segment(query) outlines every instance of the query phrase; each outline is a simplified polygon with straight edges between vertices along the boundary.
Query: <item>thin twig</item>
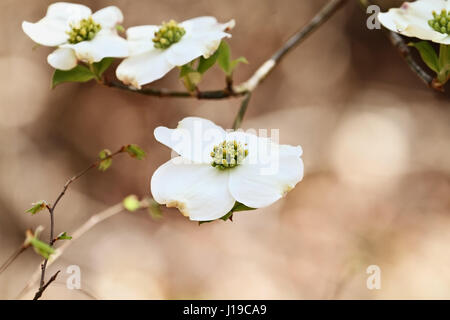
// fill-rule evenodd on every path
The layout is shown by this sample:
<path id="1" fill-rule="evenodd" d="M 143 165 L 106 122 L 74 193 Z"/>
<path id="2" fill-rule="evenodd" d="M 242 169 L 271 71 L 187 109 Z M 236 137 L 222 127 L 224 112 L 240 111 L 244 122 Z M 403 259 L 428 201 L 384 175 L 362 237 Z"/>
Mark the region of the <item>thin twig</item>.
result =
<path id="1" fill-rule="evenodd" d="M 245 114 L 251 97 L 251 92 L 248 92 L 242 102 L 239 110 L 234 120 L 232 128 L 234 129 L 232 130 L 237 130 L 240 126 L 242 122 L 243 118 Z"/>
<path id="2" fill-rule="evenodd" d="M 391 43 L 396 49 L 407 64 L 411 71 L 421 80 L 429 87 L 438 91 L 443 91 L 442 84 L 440 84 L 430 75 L 415 61 L 413 57 L 410 49 L 404 40 L 402 36 L 392 31 L 385 29 L 384 33 Z M 370 0 L 359 0 L 360 3 L 365 10 L 372 4 Z"/>
<path id="3" fill-rule="evenodd" d="M 223 99 L 242 96 L 249 92 L 251 92 L 262 82 L 273 69 L 281 61 L 284 56 L 304 40 L 331 17 L 348 0 L 330 0 L 315 16 L 311 21 L 299 30 L 283 44 L 283 46 L 274 53 L 271 58 L 263 63 L 248 80 L 236 86 L 232 86 L 231 79 L 227 79 L 227 88 L 221 90 L 207 91 L 196 91 L 192 92 L 182 91 L 172 91 L 167 89 L 145 88 L 137 90 L 129 87 L 117 81 L 104 81 L 105 86 L 113 87 L 124 90 L 150 96 L 207 99 Z"/>
<path id="4" fill-rule="evenodd" d="M 21 245 L 21 247 L 12 254 L 0 267 L 0 274 L 2 274 L 17 258 L 30 246 Z"/>
<path id="5" fill-rule="evenodd" d="M 56 280 L 57 277 L 60 272 L 61 271 L 57 271 L 49 280 L 47 283 L 40 287 L 38 291 L 36 293 L 33 299 L 33 300 L 37 300 L 41 297 L 43 293 L 46 289 L 52 282 Z"/>
<path id="6" fill-rule="evenodd" d="M 112 158 L 118 154 L 126 152 L 126 146 L 122 146 L 119 150 L 107 156 L 102 159 L 99 159 L 82 171 L 69 179 L 67 181 L 63 187 L 62 191 L 60 192 L 52 206 L 47 205 L 46 208 L 48 209 L 50 217 L 50 235 L 49 244 L 52 248 L 56 240 L 55 236 L 55 219 L 54 214 L 56 207 L 62 198 L 65 194 L 69 186 L 75 181 L 92 169 L 98 166 L 104 160 Z M 39 288 L 35 296 L 35 300 L 39 299 L 42 295 L 42 294 L 51 282 L 50 281 L 45 284 L 45 275 L 49 260 L 45 259 L 41 265 L 41 272 L 40 283 Z M 56 278 L 56 274 L 54 277 Z"/>
<path id="7" fill-rule="evenodd" d="M 72 239 L 71 241 L 65 241 L 55 252 L 48 261 L 47 267 L 53 264 L 56 260 L 60 258 L 65 251 L 74 243 L 74 240 L 78 239 L 93 228 L 98 224 L 118 214 L 119 213 L 123 212 L 124 208 L 122 202 L 112 206 L 90 217 L 89 219 L 73 232 L 71 233 Z M 34 272 L 27 284 L 22 290 L 16 299 L 20 298 L 30 290 L 39 279 L 41 272 L 41 268 L 40 268 Z M 140 203 L 140 208 L 143 209 L 148 208 L 150 204 L 150 199 L 143 199 Z"/>

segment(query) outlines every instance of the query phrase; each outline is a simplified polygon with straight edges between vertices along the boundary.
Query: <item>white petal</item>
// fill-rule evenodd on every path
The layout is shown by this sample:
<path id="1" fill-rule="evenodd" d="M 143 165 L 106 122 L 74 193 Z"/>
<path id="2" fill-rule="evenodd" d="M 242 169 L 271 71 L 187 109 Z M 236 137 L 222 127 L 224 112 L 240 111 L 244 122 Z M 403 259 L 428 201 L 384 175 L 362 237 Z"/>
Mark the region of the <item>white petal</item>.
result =
<path id="1" fill-rule="evenodd" d="M 91 41 L 83 41 L 76 44 L 67 44 L 61 45 L 61 47 L 74 49 L 78 59 L 89 63 L 100 62 L 103 58 L 108 57 L 120 58 L 127 57 L 129 53 L 127 41 L 119 36 L 114 32 L 104 29 L 102 29 Z"/>
<path id="2" fill-rule="evenodd" d="M 186 33 L 180 41 L 174 44 L 167 49 L 169 62 L 177 66 L 181 66 L 201 56 L 208 57 L 216 51 L 220 43 L 220 40 L 226 37 L 231 37 L 231 35 L 223 31 L 231 29 L 234 25 L 234 19 L 224 24 L 218 23 L 214 17 L 199 17 L 185 21 L 179 25 L 186 29 Z"/>
<path id="3" fill-rule="evenodd" d="M 186 160 L 190 160 L 195 163 L 201 163 L 210 164 L 212 161 L 210 154 L 214 146 L 221 142 L 225 139 L 226 133 L 223 129 L 215 124 L 211 121 L 205 119 L 194 117 L 188 117 L 180 121 L 176 129 L 171 129 L 164 127 L 159 127 L 155 129 L 154 133 L 156 140 L 169 147 L 180 155 Z"/>
<path id="4" fill-rule="evenodd" d="M 58 48 L 48 56 L 47 60 L 50 65 L 56 69 L 63 70 L 70 70 L 77 66 L 77 59 L 74 50 L 70 48 Z"/>
<path id="5" fill-rule="evenodd" d="M 228 172 L 218 170 L 209 165 L 203 164 L 183 164 L 181 159 L 175 158 L 164 164 L 156 170 L 151 179 L 151 191 L 154 198 L 158 203 L 167 205 L 167 207 L 176 207 L 186 216 L 195 221 L 205 221 L 214 220 L 222 217 L 230 211 L 234 205 L 235 201 L 228 190 L 228 180 L 229 176 Z"/>
<path id="6" fill-rule="evenodd" d="M 128 41 L 129 40 L 143 40 L 143 41 L 152 40 L 154 36 L 154 34 L 160 27 L 161 26 L 151 25 L 142 25 L 144 26 L 140 26 L 132 27 L 128 28 L 126 32 Z"/>
<path id="7" fill-rule="evenodd" d="M 97 23 L 99 23 L 102 27 L 103 28 L 108 28 L 110 29 L 123 22 L 123 15 L 121 11 L 118 7 L 114 6 L 108 6 L 96 12 L 92 15 L 93 20 Z"/>
<path id="8" fill-rule="evenodd" d="M 172 45 L 167 49 L 169 62 L 177 66 L 181 66 L 201 56 L 209 57 L 216 51 L 220 44 L 220 40 L 226 37 L 232 37 L 229 34 L 221 31 L 216 31 L 212 32 L 207 32 L 196 35 L 192 35 L 186 34 L 179 42 Z"/>
<path id="9" fill-rule="evenodd" d="M 57 46 L 67 41 L 68 36 L 65 32 L 67 28 L 65 24 L 62 23 L 57 20 L 53 20 L 45 18 L 36 23 L 32 23 L 25 21 L 22 24 L 22 28 L 25 33 L 35 42 L 42 45 L 47 46 Z"/>
<path id="10" fill-rule="evenodd" d="M 219 23 L 215 17 L 207 16 L 199 17 L 183 21 L 180 25 L 182 27 L 186 30 L 186 33 L 194 33 L 209 31 L 224 31 L 232 29 L 235 25 L 235 21 L 231 20 L 223 24 Z"/>
<path id="11" fill-rule="evenodd" d="M 448 6 L 448 2 L 444 0 L 419 0 L 411 3 L 406 2 L 399 8 L 391 8 L 388 12 L 379 14 L 378 17 L 379 21 L 387 28 L 393 31 L 409 37 L 416 37 L 425 40 L 430 40 L 439 43 L 445 43 L 446 39 L 448 35 L 437 32 L 428 25 L 428 20 L 433 19 L 432 12 L 434 11 L 439 12 Z"/>
<path id="12" fill-rule="evenodd" d="M 63 21 L 67 23 L 70 21 L 80 20 L 86 18 L 90 16 L 92 12 L 90 8 L 86 6 L 80 4 L 76 4 L 64 2 L 58 2 L 50 5 L 48 8 L 46 16 L 47 18 L 56 19 Z"/>
<path id="13" fill-rule="evenodd" d="M 161 78 L 171 70 L 174 66 L 167 61 L 166 56 L 163 51 L 159 50 L 151 50 L 138 55 L 131 56 L 123 61 L 121 63 L 116 70 L 116 74 L 117 78 L 127 85 L 130 85 L 138 89 L 142 86 Z"/>
<path id="14" fill-rule="evenodd" d="M 272 152 L 268 158 L 268 162 L 253 163 L 247 161 L 230 171 L 230 176 L 229 185 L 232 196 L 238 201 L 252 208 L 259 208 L 271 205 L 282 197 L 296 185 L 303 177 L 303 162 L 301 158 L 302 151 L 301 147 L 295 147 L 284 145 L 280 145 L 277 147 L 273 146 Z"/>
<path id="15" fill-rule="evenodd" d="M 152 41 L 154 34 L 159 28 L 159 26 L 150 25 L 146 26 L 142 26 L 132 27 L 127 30 L 127 38 L 129 46 L 130 51 L 130 55 L 138 55 L 145 52 L 154 50 L 154 44 Z"/>

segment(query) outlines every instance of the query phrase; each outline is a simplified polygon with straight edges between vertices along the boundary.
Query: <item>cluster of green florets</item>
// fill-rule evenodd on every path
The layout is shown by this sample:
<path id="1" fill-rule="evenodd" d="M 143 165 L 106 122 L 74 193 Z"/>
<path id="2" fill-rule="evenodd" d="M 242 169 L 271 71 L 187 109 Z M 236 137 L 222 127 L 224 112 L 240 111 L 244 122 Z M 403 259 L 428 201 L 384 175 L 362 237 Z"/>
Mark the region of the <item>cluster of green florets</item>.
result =
<path id="1" fill-rule="evenodd" d="M 179 42 L 186 32 L 184 28 L 179 26 L 174 20 L 171 20 L 167 23 L 164 22 L 159 30 L 155 32 L 154 37 L 152 40 L 154 43 L 154 47 L 158 49 L 165 49 L 169 47 L 173 44 Z"/>
<path id="2" fill-rule="evenodd" d="M 213 159 L 212 166 L 221 170 L 232 168 L 242 163 L 245 158 L 248 154 L 248 150 L 243 147 L 241 143 L 235 140 L 233 141 L 224 141 L 220 144 L 214 147 L 214 148 L 210 155 Z"/>
<path id="3" fill-rule="evenodd" d="M 95 36 L 101 29 L 101 25 L 97 23 L 90 17 L 86 19 L 82 19 L 79 23 L 69 25 L 71 26 L 71 30 L 66 32 L 69 36 L 68 43 L 75 44 L 84 41 L 88 40 L 92 40 Z"/>
<path id="4" fill-rule="evenodd" d="M 437 14 L 434 10 L 432 14 L 434 18 L 428 21 L 428 23 L 432 29 L 433 28 L 436 31 L 445 34 L 450 34 L 450 11 L 448 12 L 444 9 L 443 8 L 440 14 Z"/>

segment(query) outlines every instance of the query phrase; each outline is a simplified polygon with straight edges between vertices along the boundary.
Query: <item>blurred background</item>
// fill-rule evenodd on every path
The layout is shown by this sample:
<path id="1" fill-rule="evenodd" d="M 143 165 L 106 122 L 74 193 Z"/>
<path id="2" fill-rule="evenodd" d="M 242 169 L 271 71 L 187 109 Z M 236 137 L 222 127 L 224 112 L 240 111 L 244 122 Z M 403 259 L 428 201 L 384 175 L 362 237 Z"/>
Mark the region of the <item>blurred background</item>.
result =
<path id="1" fill-rule="evenodd" d="M 286 198 L 268 208 L 235 214 L 233 223 L 220 221 L 199 226 L 172 209 L 165 209 L 163 218 L 155 222 L 145 211 L 120 214 L 100 224 L 75 242 L 51 268 L 46 275 L 62 270 L 58 280 L 44 293 L 44 299 L 333 299 L 450 298 L 450 96 L 427 89 L 408 68 L 380 31 L 366 29 L 366 16 L 355 1 L 350 1 L 333 18 L 287 56 L 254 94 L 243 124 L 243 128 L 280 129 L 281 143 L 303 146 L 306 176 Z M 239 99 L 212 101 L 147 97 L 94 84 L 63 84 L 52 91 L 49 87 L 53 69 L 45 62 L 51 48 L 42 47 L 32 50 L 34 44 L 21 30 L 22 20 L 36 21 L 43 17 L 51 0 L 1 0 L 0 23 L 2 29 L 0 94 L 1 104 L 0 131 L 0 263 L 7 259 L 23 242 L 25 229 L 48 224 L 48 214 L 43 212 L 35 216 L 24 213 L 31 203 L 43 199 L 53 201 L 68 178 L 88 165 L 102 148 L 117 149 L 123 144 L 137 143 L 147 151 L 146 161 L 135 161 L 125 156 L 115 158 L 112 168 L 104 173 L 93 171 L 75 183 L 62 201 L 56 213 L 56 232 L 72 232 L 92 215 L 119 202 L 127 195 L 150 196 L 150 178 L 155 169 L 170 158 L 170 150 L 154 140 L 153 129 L 160 125 L 173 127 L 185 116 L 199 116 L 210 119 L 223 127 L 230 127 L 239 106 Z M 269 0 L 190 1 L 184 0 L 77 1 L 97 10 L 111 4 L 119 6 L 125 15 L 124 27 L 157 23 L 173 18 L 178 21 L 202 15 L 213 15 L 221 21 L 237 20 L 230 43 L 234 57 L 245 56 L 251 64 L 240 66 L 235 73 L 235 82 L 244 81 L 292 34 L 313 17 L 327 1 Z M 15 299 L 41 261 L 30 249 L 0 276 L 0 299 Z M 65 285 L 68 266 L 74 264 L 81 267 L 82 290 L 68 290 Z M 216 66 L 199 86 L 201 90 L 223 88 L 223 75 Z M 381 290 L 368 290 L 366 268 L 373 264 L 381 267 Z M 175 71 L 151 86 L 183 89 Z M 383 1 L 383 6 L 400 5 L 402 1 Z M 32 298 L 34 288 L 21 298 Z"/>

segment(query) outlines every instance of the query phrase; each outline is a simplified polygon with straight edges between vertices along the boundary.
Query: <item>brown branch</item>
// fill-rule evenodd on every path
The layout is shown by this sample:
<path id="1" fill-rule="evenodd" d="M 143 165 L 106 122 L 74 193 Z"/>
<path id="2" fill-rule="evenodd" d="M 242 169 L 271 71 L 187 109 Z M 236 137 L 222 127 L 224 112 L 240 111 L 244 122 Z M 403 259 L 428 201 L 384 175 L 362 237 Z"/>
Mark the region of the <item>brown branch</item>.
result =
<path id="1" fill-rule="evenodd" d="M 50 218 L 50 235 L 49 244 L 52 248 L 57 238 L 54 237 L 55 232 L 55 221 L 54 214 L 56 207 L 65 194 L 70 185 L 75 181 L 87 173 L 87 172 L 96 167 L 104 160 L 112 158 L 118 154 L 126 152 L 126 146 L 122 146 L 120 149 L 102 159 L 97 160 L 85 169 L 79 173 L 68 179 L 63 188 L 61 192 L 60 192 L 52 206 L 47 205 L 46 207 L 49 212 Z M 45 290 L 52 281 L 54 281 L 53 277 L 56 278 L 57 274 L 54 275 L 50 281 L 45 284 L 45 274 L 49 259 L 45 259 L 41 265 L 41 272 L 40 283 L 38 291 L 37 291 L 34 299 L 36 300 L 40 298 Z"/>
<path id="2" fill-rule="evenodd" d="M 415 61 L 413 57 L 410 49 L 404 40 L 402 36 L 392 31 L 385 29 L 384 33 L 389 40 L 393 47 L 398 51 L 400 55 L 407 64 L 411 71 L 423 82 L 429 87 L 438 91 L 443 91 L 442 84 L 440 84 L 430 75 Z M 360 0 L 360 3 L 363 8 L 366 9 L 372 4 L 370 0 Z"/>
<path id="3" fill-rule="evenodd" d="M 26 250 L 29 246 L 22 245 L 22 246 L 11 255 L 0 267 L 0 274 L 1 274 Z"/>
<path id="4" fill-rule="evenodd" d="M 93 228 L 98 224 L 124 211 L 123 203 L 121 202 L 113 206 L 92 216 L 84 223 L 74 231 L 70 234 L 74 240 L 78 239 Z M 34 284 L 38 281 L 41 274 L 41 268 L 39 268 L 30 278 L 27 284 L 22 290 L 17 299 L 21 297 L 32 288 Z M 60 258 L 65 251 L 73 244 L 73 241 L 66 241 L 57 250 L 52 256 L 52 259 L 48 262 L 47 267 L 53 264 L 56 260 Z M 149 207 L 152 199 L 144 199 L 140 201 L 140 209 L 145 209 Z"/>
<path id="5" fill-rule="evenodd" d="M 234 120 L 232 128 L 234 129 L 232 130 L 237 130 L 240 126 L 242 122 L 243 118 L 245 114 L 251 97 L 251 92 L 248 92 L 242 102 L 239 110 Z"/>
<path id="6" fill-rule="evenodd" d="M 248 80 L 236 86 L 232 86 L 231 78 L 226 79 L 227 86 L 225 89 L 210 91 L 197 91 L 193 92 L 181 91 L 172 91 L 167 89 L 145 88 L 139 90 L 130 88 L 118 81 L 103 81 L 106 86 L 112 87 L 148 96 L 185 98 L 210 99 L 223 99 L 242 96 L 254 90 L 270 73 L 279 63 L 285 55 L 306 39 L 310 35 L 331 17 L 348 0 L 330 0 L 313 18 L 310 22 L 300 29 L 284 43 L 282 47 L 275 52 L 270 58 L 262 64 Z"/>
<path id="7" fill-rule="evenodd" d="M 60 272 L 61 271 L 57 271 L 49 280 L 46 284 L 42 285 L 36 293 L 33 299 L 33 300 L 37 300 L 41 297 L 43 293 L 52 282 L 56 280 L 57 277 Z"/>

